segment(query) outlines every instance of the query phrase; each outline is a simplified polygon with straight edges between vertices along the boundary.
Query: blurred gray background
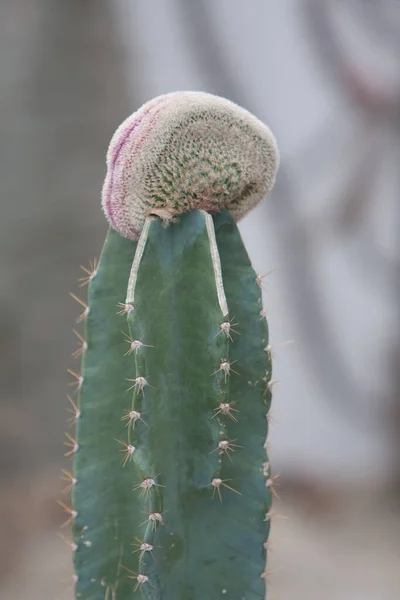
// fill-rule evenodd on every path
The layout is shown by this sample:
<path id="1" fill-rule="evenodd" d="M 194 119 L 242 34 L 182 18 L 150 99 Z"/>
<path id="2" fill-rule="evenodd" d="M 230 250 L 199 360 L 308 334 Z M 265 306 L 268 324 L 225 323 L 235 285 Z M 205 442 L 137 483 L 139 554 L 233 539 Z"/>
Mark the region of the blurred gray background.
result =
<path id="1" fill-rule="evenodd" d="M 273 406 L 275 424 L 269 439 L 274 470 L 281 474 L 276 511 L 291 518 L 274 521 L 272 567 L 281 569 L 271 576 L 269 599 L 328 600 L 392 600 L 400 595 L 400 343 L 399 311 L 400 295 L 400 5 L 398 0 L 123 0 L 1 0 L 0 5 L 0 183 L 2 206 L 0 225 L 0 380 L 0 600 L 72 599 L 70 548 L 58 536 L 64 516 L 56 501 L 61 498 L 60 468 L 68 468 L 63 442 L 67 416 L 68 367 L 79 369 L 70 357 L 78 342 L 71 331 L 80 309 L 67 293 L 86 294 L 77 286 L 81 266 L 99 255 L 107 226 L 100 208 L 100 192 L 105 172 L 105 153 L 110 137 L 121 121 L 151 97 L 174 90 L 203 90 L 225 96 L 253 112 L 274 130 L 283 156 L 277 185 L 267 200 L 239 225 L 255 268 L 264 278 L 264 296 L 275 358 L 274 379 L 278 379 Z"/>

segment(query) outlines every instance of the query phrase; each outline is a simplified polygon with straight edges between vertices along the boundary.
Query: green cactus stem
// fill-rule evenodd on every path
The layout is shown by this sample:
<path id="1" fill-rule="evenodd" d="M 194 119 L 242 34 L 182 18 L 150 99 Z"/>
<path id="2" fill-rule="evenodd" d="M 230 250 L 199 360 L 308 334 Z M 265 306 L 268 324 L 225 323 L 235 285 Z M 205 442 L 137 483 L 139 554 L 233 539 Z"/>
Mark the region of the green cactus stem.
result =
<path id="1" fill-rule="evenodd" d="M 206 94 L 183 92 L 167 96 L 156 114 L 141 108 L 139 123 L 148 120 L 145 131 L 130 127 L 139 117 L 130 118 L 128 137 L 118 129 L 108 157 L 108 166 L 116 171 L 108 174 L 103 192 L 103 206 L 113 226 L 108 233 L 100 260 L 88 274 L 89 298 L 84 314 L 86 334 L 81 340 L 82 370 L 77 375 L 76 438 L 69 437 L 74 466 L 71 476 L 75 595 L 81 600 L 129 600 L 140 597 L 150 600 L 214 600 L 226 597 L 235 600 L 259 600 L 265 597 L 265 543 L 269 535 L 273 482 L 265 447 L 271 398 L 271 355 L 258 278 L 251 265 L 235 221 L 245 211 L 239 202 L 243 194 L 246 203 L 258 201 L 273 180 L 277 164 L 275 144 L 269 130 L 241 108 Z M 143 189 L 140 204 L 132 191 L 141 168 Z M 157 146 L 157 158 L 147 158 L 143 144 Z M 230 152 L 228 143 L 219 148 L 224 132 L 228 141 L 240 145 Z M 161 178 L 146 178 L 142 166 L 149 172 L 155 167 Z M 158 185 L 165 191 L 161 204 L 153 196 Z M 194 155 L 199 147 L 199 161 L 185 160 L 186 151 Z M 249 151 L 235 135 L 242 128 Z M 212 201 L 212 189 L 224 189 L 220 197 Z M 235 154 L 236 168 L 229 168 L 229 153 Z M 212 174 L 200 173 L 205 164 Z M 162 112 L 172 103 L 173 112 Z M 248 184 L 256 172 L 259 178 Z"/>

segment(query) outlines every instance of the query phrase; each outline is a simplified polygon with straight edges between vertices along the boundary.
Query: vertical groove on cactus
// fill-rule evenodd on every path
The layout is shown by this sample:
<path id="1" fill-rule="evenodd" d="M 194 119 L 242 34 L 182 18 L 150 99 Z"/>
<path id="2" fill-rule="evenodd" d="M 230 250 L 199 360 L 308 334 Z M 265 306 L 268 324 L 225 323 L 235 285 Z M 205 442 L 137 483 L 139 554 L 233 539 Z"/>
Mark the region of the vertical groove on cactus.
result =
<path id="1" fill-rule="evenodd" d="M 130 305 L 134 306 L 134 295 L 137 278 L 138 269 L 142 258 L 145 245 L 147 240 L 148 232 L 151 223 L 154 219 L 154 217 L 148 217 L 145 221 L 138 242 L 132 266 L 130 273 L 126 297 L 126 306 Z"/>
<path id="2" fill-rule="evenodd" d="M 224 318 L 228 317 L 228 308 L 225 294 L 223 284 L 222 276 L 220 259 L 216 241 L 213 221 L 211 216 L 205 211 L 201 211 L 204 216 L 205 220 L 210 243 L 210 249 L 212 261 L 219 304 Z"/>

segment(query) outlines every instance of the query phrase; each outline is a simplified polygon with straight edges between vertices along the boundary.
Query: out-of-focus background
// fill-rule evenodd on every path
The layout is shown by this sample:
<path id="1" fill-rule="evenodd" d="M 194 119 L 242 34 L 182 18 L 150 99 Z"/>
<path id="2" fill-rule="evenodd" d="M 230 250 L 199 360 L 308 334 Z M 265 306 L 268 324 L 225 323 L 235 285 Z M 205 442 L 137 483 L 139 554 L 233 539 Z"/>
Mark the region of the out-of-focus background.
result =
<path id="1" fill-rule="evenodd" d="M 0 5 L 0 185 L 2 209 L 0 223 L 0 380 L 0 600 L 70 600 L 73 594 L 70 549 L 58 535 L 65 517 L 56 499 L 62 499 L 60 469 L 68 467 L 63 444 L 67 416 L 68 369 L 77 341 L 71 330 L 79 310 L 67 292 L 85 295 L 77 286 L 81 266 L 99 254 L 107 227 L 99 202 L 109 138 L 122 120 L 152 96 L 176 90 L 203 90 L 225 96 L 247 108 L 270 126 L 278 139 L 283 161 L 276 186 L 269 198 L 239 225 L 256 269 L 263 277 L 275 362 L 274 379 L 281 380 L 274 397 L 275 424 L 270 438 L 273 467 L 281 474 L 276 511 L 290 517 L 274 521 L 271 569 L 270 600 L 392 600 L 400 596 L 400 324 L 400 3 L 396 0 L 2 0 Z"/>

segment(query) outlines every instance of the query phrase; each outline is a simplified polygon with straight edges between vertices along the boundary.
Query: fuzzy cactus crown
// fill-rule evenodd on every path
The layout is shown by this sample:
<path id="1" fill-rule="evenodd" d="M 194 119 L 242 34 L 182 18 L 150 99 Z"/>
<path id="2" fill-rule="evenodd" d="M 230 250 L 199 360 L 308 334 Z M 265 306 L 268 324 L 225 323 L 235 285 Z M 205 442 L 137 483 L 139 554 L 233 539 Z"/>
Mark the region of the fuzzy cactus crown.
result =
<path id="1" fill-rule="evenodd" d="M 158 97 L 146 103 L 119 126 L 111 140 L 107 155 L 107 172 L 102 193 L 102 206 L 110 225 L 124 237 L 138 239 L 146 217 L 156 215 L 167 221 L 188 210 L 201 209 L 214 214 L 225 208 L 230 211 L 236 222 L 263 199 L 274 184 L 279 158 L 275 138 L 268 127 L 246 110 L 226 99 L 203 92 L 175 92 Z"/>

